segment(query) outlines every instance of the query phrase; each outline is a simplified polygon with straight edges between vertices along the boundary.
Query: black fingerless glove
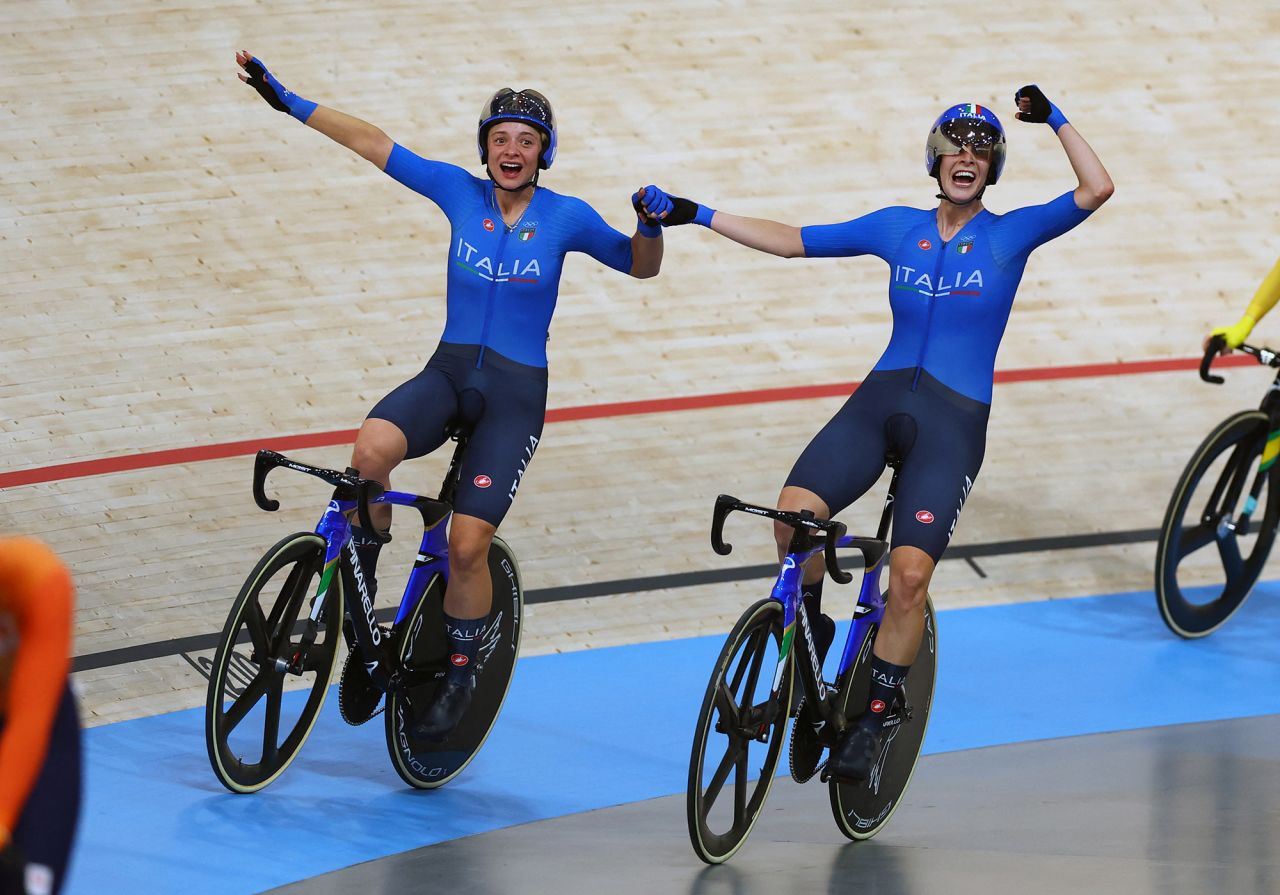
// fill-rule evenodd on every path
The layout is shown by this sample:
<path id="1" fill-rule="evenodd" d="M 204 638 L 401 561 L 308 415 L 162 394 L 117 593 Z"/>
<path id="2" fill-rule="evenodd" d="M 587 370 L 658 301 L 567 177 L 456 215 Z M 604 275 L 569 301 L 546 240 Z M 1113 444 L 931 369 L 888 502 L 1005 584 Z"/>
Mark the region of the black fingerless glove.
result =
<path id="1" fill-rule="evenodd" d="M 704 226 L 710 227 L 715 210 L 706 205 L 702 205 L 681 197 L 671 196 L 673 208 L 661 222 L 665 227 L 694 223 Z"/>
<path id="2" fill-rule="evenodd" d="M 1032 84 L 1023 87 L 1015 93 L 1015 103 L 1025 99 L 1029 100 L 1029 109 L 1025 112 L 1019 111 L 1016 116 L 1021 121 L 1032 123 L 1048 123 L 1056 133 L 1068 121 L 1058 108 L 1047 98 L 1037 85 Z"/>
<path id="3" fill-rule="evenodd" d="M 247 83 L 251 86 L 276 110 L 290 115 L 305 123 L 318 104 L 307 100 L 288 90 L 266 69 L 256 57 L 251 57 L 244 67 L 249 76 Z"/>

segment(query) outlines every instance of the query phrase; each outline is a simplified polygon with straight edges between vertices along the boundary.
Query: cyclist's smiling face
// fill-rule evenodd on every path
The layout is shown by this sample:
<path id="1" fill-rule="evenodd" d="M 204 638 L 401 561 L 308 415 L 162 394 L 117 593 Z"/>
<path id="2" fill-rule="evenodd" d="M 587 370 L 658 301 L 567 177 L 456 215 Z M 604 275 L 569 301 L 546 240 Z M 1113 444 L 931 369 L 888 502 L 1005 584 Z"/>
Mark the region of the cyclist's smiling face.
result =
<path id="1" fill-rule="evenodd" d="M 530 125 L 517 121 L 498 123 L 489 129 L 487 137 L 488 165 L 495 181 L 505 187 L 515 188 L 532 180 L 538 170 L 538 160 L 543 145 L 541 133 Z"/>
<path id="2" fill-rule="evenodd" d="M 972 147 L 966 145 L 959 154 L 941 155 L 940 179 L 945 195 L 954 202 L 962 203 L 975 197 L 982 189 L 986 182 L 990 165 L 990 154 L 986 147 L 976 155 Z"/>

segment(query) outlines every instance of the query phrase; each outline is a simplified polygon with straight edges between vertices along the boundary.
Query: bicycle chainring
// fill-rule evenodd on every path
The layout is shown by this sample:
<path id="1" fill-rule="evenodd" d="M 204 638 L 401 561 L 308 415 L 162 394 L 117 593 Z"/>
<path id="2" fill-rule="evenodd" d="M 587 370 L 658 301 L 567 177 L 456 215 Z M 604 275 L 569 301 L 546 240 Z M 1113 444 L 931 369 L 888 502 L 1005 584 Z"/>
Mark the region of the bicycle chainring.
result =
<path id="1" fill-rule="evenodd" d="M 816 717 L 814 712 L 807 711 L 806 701 L 802 698 L 799 704 L 793 724 L 789 752 L 789 761 L 791 777 L 798 783 L 804 783 L 811 779 L 825 763 L 821 761 L 823 752 L 826 747 L 821 738 L 821 733 L 826 722 Z"/>
<path id="2" fill-rule="evenodd" d="M 359 726 L 381 713 L 380 705 L 384 691 L 375 683 L 362 663 L 359 651 L 354 649 L 348 652 L 339 680 L 339 706 L 341 715 L 345 722 L 352 726 Z"/>

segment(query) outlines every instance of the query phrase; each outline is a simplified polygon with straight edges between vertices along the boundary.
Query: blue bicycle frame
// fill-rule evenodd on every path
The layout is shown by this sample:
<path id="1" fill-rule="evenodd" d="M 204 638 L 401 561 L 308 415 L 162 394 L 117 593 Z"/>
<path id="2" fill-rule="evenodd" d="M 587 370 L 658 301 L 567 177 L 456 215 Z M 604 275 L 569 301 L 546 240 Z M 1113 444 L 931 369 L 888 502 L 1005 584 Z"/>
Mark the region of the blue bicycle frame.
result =
<path id="1" fill-rule="evenodd" d="M 851 630 L 842 653 L 836 677 L 841 680 L 855 660 L 857 652 L 870 626 L 879 624 L 883 617 L 885 605 L 880 583 L 887 555 L 887 544 L 880 542 L 885 548 L 874 562 L 865 566 Z M 824 547 L 816 547 L 805 551 L 787 554 L 770 596 L 784 606 L 784 635 L 773 686 L 776 691 L 792 647 L 799 617 L 804 610 L 800 597 L 804 565 L 810 558 L 824 551 Z M 818 669 L 816 646 L 813 642 L 811 622 L 805 612 L 805 638 L 814 667 Z M 836 548 L 865 548 L 867 539 L 845 536 L 835 539 Z M 817 698 L 826 699 L 826 687 L 819 672 L 815 676 L 818 687 Z"/>
<path id="2" fill-rule="evenodd" d="M 741 511 L 770 518 L 791 525 L 794 533 L 769 597 L 783 606 L 783 635 L 770 695 L 770 704 L 776 700 L 789 662 L 798 630 L 803 634 L 808 662 L 803 662 L 812 672 L 810 683 L 816 691 L 813 695 L 821 712 L 835 722 L 836 730 L 843 729 L 845 720 L 829 702 L 830 691 L 823 679 L 811 625 L 800 597 L 805 564 L 820 553 L 824 554 L 827 571 L 837 583 L 850 583 L 853 576 L 839 568 L 837 549 L 852 548 L 861 550 L 864 558 L 864 571 L 851 629 L 840 659 L 836 681 L 842 684 L 855 662 L 871 625 L 878 625 L 884 616 L 885 603 L 880 584 L 889 550 L 887 538 L 900 467 L 898 459 L 891 455 L 886 459 L 893 473 L 876 537 L 847 536 L 845 524 L 829 520 L 817 520 L 809 510 L 798 513 L 750 505 L 726 495 L 717 497 L 712 526 L 712 544 L 717 554 L 726 555 L 733 549 L 723 539 L 723 522 L 730 512 Z"/>
<path id="3" fill-rule="evenodd" d="M 447 527 L 452 511 L 448 505 L 416 494 L 390 491 L 368 501 L 370 505 L 381 504 L 412 507 L 422 511 L 424 518 L 424 531 L 416 559 L 394 620 L 395 625 L 400 624 L 416 606 L 434 575 L 442 575 L 447 586 L 449 578 Z M 338 568 L 342 549 L 346 547 L 355 567 L 357 580 L 363 582 L 363 571 L 359 565 L 351 537 L 350 513 L 358 510 L 358 501 L 332 498 L 314 531 L 326 541 L 325 565 L 311 619 L 319 619 L 323 606 L 323 600 Z M 367 589 L 358 584 L 356 593 L 367 594 Z M 429 510 L 439 507 L 440 513 L 429 515 Z M 367 613 L 372 616 L 371 603 Z"/>
<path id="4" fill-rule="evenodd" d="M 335 492 L 314 531 L 326 544 L 323 570 L 296 662 L 304 661 L 307 650 L 316 639 L 328 592 L 336 575 L 342 575 L 344 592 L 350 596 L 346 614 L 352 621 L 352 632 L 371 674 L 384 688 L 399 684 L 386 646 L 390 637 L 378 624 L 370 591 L 351 533 L 351 515 L 355 512 L 365 530 L 382 539 L 371 521 L 369 507 L 375 503 L 416 508 L 423 518 L 424 531 L 416 559 L 394 619 L 392 631 L 411 614 L 424 595 L 434 576 L 441 575 L 447 586 L 449 575 L 447 528 L 452 514 L 452 498 L 456 482 L 456 470 L 466 443 L 460 438 L 438 500 L 406 492 L 384 491 L 378 483 L 361 478 L 353 468 L 342 473 L 301 463 L 272 451 L 259 451 L 255 465 L 254 488 L 255 501 L 265 510 L 274 511 L 280 504 L 265 497 L 265 478 L 272 468 L 281 466 L 315 476 L 335 486 Z"/>

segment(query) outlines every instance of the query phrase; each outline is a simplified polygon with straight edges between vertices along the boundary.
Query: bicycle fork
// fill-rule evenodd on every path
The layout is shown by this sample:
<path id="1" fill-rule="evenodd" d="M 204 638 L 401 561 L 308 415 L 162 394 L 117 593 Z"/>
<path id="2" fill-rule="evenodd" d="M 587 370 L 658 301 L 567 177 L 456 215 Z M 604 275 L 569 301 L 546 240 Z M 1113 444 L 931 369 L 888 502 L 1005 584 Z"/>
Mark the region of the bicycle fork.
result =
<path id="1" fill-rule="evenodd" d="M 324 569 L 293 664 L 305 665 L 306 655 L 318 636 L 320 623 L 334 579 L 340 577 L 344 593 L 349 595 L 350 604 L 344 608 L 344 621 L 349 621 L 348 646 L 359 651 L 364 666 L 375 683 L 383 689 L 398 685 L 397 677 L 388 660 L 389 633 L 378 625 L 368 581 L 358 555 L 347 514 L 356 507 L 355 501 L 343 499 L 339 489 L 331 500 L 315 530 L 326 542 Z"/>
<path id="2" fill-rule="evenodd" d="M 1229 463 L 1228 470 L 1219 480 L 1209 500 L 1201 519 L 1202 523 L 1215 526 L 1214 533 L 1218 540 L 1234 535 L 1241 536 L 1248 534 L 1252 514 L 1256 510 L 1263 487 L 1280 453 L 1280 429 L 1273 426 L 1268 433 L 1260 458 L 1259 465 L 1239 516 L 1234 518 L 1232 513 L 1237 504 L 1255 453 L 1252 448 L 1237 447 Z"/>

